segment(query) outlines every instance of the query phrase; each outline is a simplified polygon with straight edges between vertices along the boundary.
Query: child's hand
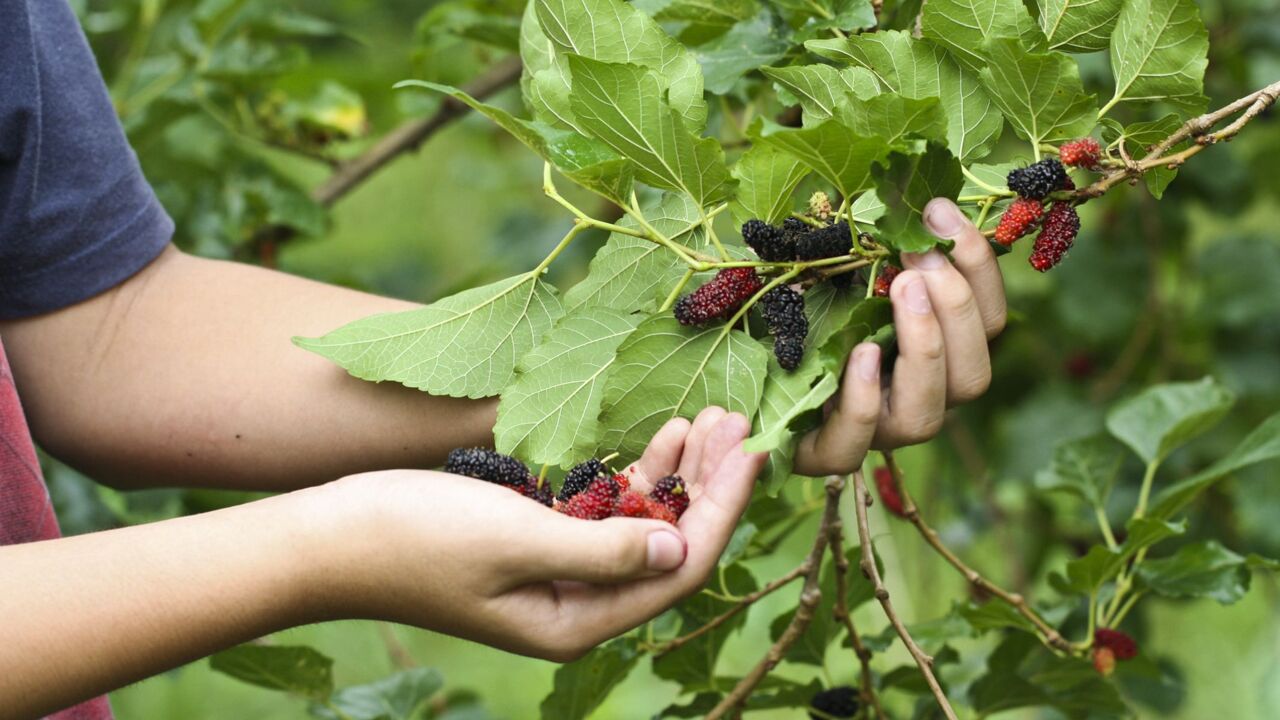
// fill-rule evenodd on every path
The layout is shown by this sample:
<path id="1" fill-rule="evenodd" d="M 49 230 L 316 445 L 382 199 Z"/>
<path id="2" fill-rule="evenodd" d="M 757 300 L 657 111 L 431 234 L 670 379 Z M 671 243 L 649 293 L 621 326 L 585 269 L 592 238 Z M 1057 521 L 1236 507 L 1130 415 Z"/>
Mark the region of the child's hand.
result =
<path id="1" fill-rule="evenodd" d="M 671 420 L 657 433 L 641 460 L 629 469 L 634 489 L 647 490 L 656 479 L 677 472 L 685 479 L 692 501 L 676 528 L 662 521 L 625 518 L 591 521 L 568 518 L 505 488 L 469 478 L 428 471 L 385 471 L 352 476 L 312 492 L 318 510 L 314 519 L 332 554 L 309 585 L 318 589 L 315 608 L 321 617 L 376 617 L 420 626 L 520 653 L 560 661 L 573 660 L 601 642 L 647 621 L 700 587 L 712 571 L 745 508 L 764 455 L 743 453 L 740 442 L 750 433 L 747 419 L 715 407 L 704 410 L 694 422 Z"/>
<path id="2" fill-rule="evenodd" d="M 840 391 L 823 426 L 804 437 L 799 444 L 795 465 L 797 472 L 814 475 L 850 473 L 859 466 L 871 446 L 887 449 L 926 441 L 940 431 L 947 407 L 975 399 L 986 391 L 992 377 L 987 342 L 1004 328 L 1006 308 L 1001 276 L 991 246 L 967 218 L 947 199 L 935 199 L 925 209 L 925 225 L 936 236 L 954 240 L 954 265 L 938 250 L 922 255 L 903 254 L 905 269 L 890 286 L 899 353 L 889 384 L 882 390 L 879 347 L 870 343 L 859 344 L 850 355 Z"/>

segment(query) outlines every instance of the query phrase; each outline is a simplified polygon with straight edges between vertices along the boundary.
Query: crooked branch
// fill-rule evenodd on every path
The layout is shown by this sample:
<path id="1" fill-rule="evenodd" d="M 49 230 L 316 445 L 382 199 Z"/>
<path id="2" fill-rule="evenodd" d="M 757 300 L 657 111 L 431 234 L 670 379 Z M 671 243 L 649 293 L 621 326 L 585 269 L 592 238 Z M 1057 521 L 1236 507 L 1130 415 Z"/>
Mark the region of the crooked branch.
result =
<path id="1" fill-rule="evenodd" d="M 948 720 L 958 720 L 952 708 L 933 671 L 933 659 L 919 647 L 896 612 L 874 561 L 874 548 L 870 533 L 867 510 L 872 501 L 866 487 L 862 473 L 860 469 L 853 474 L 856 519 L 861 546 L 861 559 L 860 566 L 863 573 L 874 585 L 875 595 L 891 624 L 915 661 L 942 711 Z"/>
<path id="2" fill-rule="evenodd" d="M 730 609 L 687 634 L 673 639 L 655 649 L 654 656 L 659 658 L 712 631 L 745 610 L 756 602 L 790 583 L 799 577 L 807 575 L 811 567 L 811 557 L 807 557 L 800 565 L 756 591 L 744 596 Z"/>
<path id="3" fill-rule="evenodd" d="M 904 516 L 917 530 L 927 544 L 963 576 L 973 586 L 995 597 L 1009 605 L 1034 625 L 1047 645 L 1064 652 L 1070 652 L 1073 645 L 1031 607 L 1022 594 L 1009 591 L 995 584 L 968 565 L 943 543 L 938 533 L 924 519 L 902 480 L 901 471 L 891 454 L 885 451 L 884 457 L 902 501 Z"/>
<path id="4" fill-rule="evenodd" d="M 741 708 L 754 690 L 773 668 L 778 665 L 792 645 L 799 640 L 812 621 L 817 607 L 821 600 L 820 578 L 822 559 L 829 544 L 830 525 L 838 521 L 838 504 L 841 488 L 838 484 L 833 490 L 829 485 L 823 516 L 812 548 L 802 566 L 806 568 L 798 607 L 790 622 L 779 638 L 768 650 L 762 660 L 749 671 L 707 716 L 705 720 L 716 720 L 730 716 Z"/>
<path id="5" fill-rule="evenodd" d="M 870 665 L 872 654 L 863 641 L 854 624 L 847 601 L 847 582 L 849 563 L 844 551 L 843 530 L 843 522 L 838 518 L 828 526 L 828 537 L 834 565 L 835 592 L 834 613 L 835 617 L 846 629 L 861 671 L 860 691 L 864 706 L 871 708 L 877 720 L 886 720 L 886 716 L 874 687 L 873 677 Z M 843 487 L 844 479 L 838 476 L 834 476 L 827 481 L 826 489 L 829 497 L 833 492 L 838 496 Z"/>

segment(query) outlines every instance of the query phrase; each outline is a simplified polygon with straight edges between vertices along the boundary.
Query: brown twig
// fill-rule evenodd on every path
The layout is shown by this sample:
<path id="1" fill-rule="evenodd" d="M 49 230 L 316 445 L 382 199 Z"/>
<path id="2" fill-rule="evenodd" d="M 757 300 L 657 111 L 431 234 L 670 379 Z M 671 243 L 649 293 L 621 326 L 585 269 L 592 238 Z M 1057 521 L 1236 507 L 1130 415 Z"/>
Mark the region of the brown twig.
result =
<path id="1" fill-rule="evenodd" d="M 917 644 L 894 609 L 889 593 L 884 584 L 874 560 L 874 548 L 871 537 L 867 515 L 867 508 L 872 501 L 866 487 L 862 473 L 860 469 L 853 474 L 855 494 L 855 510 L 861 547 L 861 559 L 860 566 L 863 573 L 874 585 L 875 595 L 891 624 L 915 661 L 947 720 L 958 720 L 933 671 L 933 658 L 926 654 Z"/>
<path id="2" fill-rule="evenodd" d="M 790 622 L 779 638 L 768 650 L 760 662 L 749 671 L 707 716 L 705 720 L 716 720 L 727 717 L 738 711 L 758 685 L 783 658 L 792 645 L 801 637 L 811 622 L 821 598 L 820 578 L 822 559 L 829 544 L 829 527 L 838 520 L 838 502 L 841 489 L 837 486 L 834 492 L 829 490 L 823 516 L 815 538 L 814 544 L 804 563 L 807 567 L 798 607 Z"/>
<path id="3" fill-rule="evenodd" d="M 687 634 L 673 639 L 657 647 L 653 652 L 655 658 L 665 655 L 715 629 L 749 607 L 757 601 L 783 587 L 798 578 L 809 573 L 811 558 L 807 558 L 800 565 L 756 591 L 744 596 L 730 609 Z"/>
<path id="4" fill-rule="evenodd" d="M 875 689 L 870 664 L 872 653 L 866 646 L 857 630 L 848 607 L 847 594 L 847 581 L 849 562 L 844 552 L 843 531 L 843 522 L 838 518 L 828 526 L 828 537 L 834 565 L 835 599 L 833 612 L 836 618 L 845 628 L 860 666 L 861 680 L 860 689 L 863 705 L 871 708 L 877 720 L 886 720 L 886 716 Z M 840 494 L 844 482 L 843 478 L 834 477 L 828 480 L 827 487 L 828 496 L 833 492 Z"/>
<path id="5" fill-rule="evenodd" d="M 407 670 L 417 666 L 417 662 L 395 635 L 392 625 L 386 622 L 377 622 L 377 628 L 381 640 L 393 665 L 399 670 Z"/>
<path id="6" fill-rule="evenodd" d="M 1095 182 L 1075 192 L 1075 197 L 1082 199 L 1096 198 L 1104 194 L 1112 187 L 1122 182 L 1135 180 L 1147 171 L 1160 167 L 1175 169 L 1207 146 L 1232 139 L 1241 129 L 1280 98 L 1280 80 L 1215 110 L 1188 120 L 1179 129 L 1152 148 L 1150 152 L 1139 161 L 1126 163 L 1126 167 L 1114 169 Z M 1165 154 L 1179 143 L 1194 137 L 1193 145 L 1172 154 Z M 1241 113 L 1239 117 L 1222 129 L 1215 132 L 1208 131 L 1236 113 Z"/>
<path id="7" fill-rule="evenodd" d="M 1071 652 L 1071 643 L 1067 640 L 1029 605 L 1022 594 L 1011 592 L 995 584 L 968 565 L 943 543 L 938 533 L 923 518 L 901 478 L 901 470 L 887 452 L 885 458 L 902 501 L 904 517 L 914 526 L 925 541 L 973 586 L 999 599 L 1009 605 L 1036 627 L 1047 645 L 1064 652 Z"/>

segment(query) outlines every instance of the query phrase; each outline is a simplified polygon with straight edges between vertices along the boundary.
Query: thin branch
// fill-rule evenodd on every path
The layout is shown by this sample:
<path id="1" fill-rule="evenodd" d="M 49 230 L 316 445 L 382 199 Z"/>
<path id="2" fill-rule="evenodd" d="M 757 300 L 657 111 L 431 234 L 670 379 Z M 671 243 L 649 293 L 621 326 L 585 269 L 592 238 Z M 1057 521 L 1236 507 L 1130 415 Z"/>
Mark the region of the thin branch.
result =
<path id="1" fill-rule="evenodd" d="M 417 667 L 417 663 L 405 646 L 398 639 L 395 634 L 391 623 L 385 622 L 377 622 L 377 628 L 381 640 L 393 665 L 399 670 L 405 670 Z"/>
<path id="2" fill-rule="evenodd" d="M 849 564 L 844 552 L 843 531 L 843 522 L 838 518 L 828 526 L 828 537 L 834 565 L 835 594 L 834 613 L 835 617 L 845 628 L 860 666 L 861 676 L 860 692 L 864 706 L 872 708 L 876 720 L 888 720 L 875 690 L 870 663 L 872 652 L 866 646 L 856 628 L 851 615 L 847 599 L 847 580 Z M 833 492 L 838 495 L 843 488 L 844 480 L 838 476 L 829 477 L 826 487 L 829 497 Z"/>
<path id="3" fill-rule="evenodd" d="M 752 605 L 759 600 L 785 586 L 797 578 L 807 574 L 810 569 L 810 558 L 806 558 L 800 565 L 756 591 L 744 596 L 731 608 L 690 633 L 673 639 L 657 647 L 653 653 L 655 658 L 663 656 L 712 631 Z"/>
<path id="4" fill-rule="evenodd" d="M 811 622 L 821 598 L 820 577 L 822 558 L 829 544 L 829 527 L 838 520 L 838 502 L 841 491 L 838 487 L 834 492 L 829 490 L 823 516 L 815 538 L 814 544 L 804 563 L 807 567 L 797 609 L 790 622 L 779 638 L 769 649 L 762 660 L 740 680 L 730 693 L 706 716 L 706 720 L 716 720 L 734 715 L 747 700 L 753 691 L 767 675 L 783 658 L 792 645 L 801 637 Z"/>
<path id="5" fill-rule="evenodd" d="M 867 516 L 867 507 L 872 503 L 861 470 L 856 470 L 853 475 L 855 494 L 855 510 L 861 547 L 861 559 L 860 566 L 864 575 L 873 582 L 876 597 L 880 603 L 885 614 L 915 661 L 945 716 L 949 720 L 958 720 L 951 706 L 933 671 L 933 658 L 924 653 L 912 637 L 893 607 L 888 591 L 884 585 L 874 560 L 874 549 Z"/>
<path id="6" fill-rule="evenodd" d="M 886 462 L 902 499 L 904 516 L 914 526 L 925 541 L 973 586 L 994 596 L 1012 607 L 1036 627 L 1045 643 L 1056 649 L 1066 652 L 1071 651 L 1071 644 L 1028 604 L 1024 596 L 1007 590 L 995 584 L 968 565 L 943 543 L 937 531 L 927 524 L 902 480 L 900 470 L 890 454 L 885 454 Z"/>
<path id="7" fill-rule="evenodd" d="M 355 158 L 342 164 L 335 173 L 311 193 L 312 200 L 327 208 L 347 194 L 379 169 L 403 153 L 414 150 L 436 132 L 469 112 L 470 107 L 448 96 L 434 115 L 404 124 L 390 132 L 369 149 Z M 463 87 L 464 91 L 478 99 L 483 99 L 515 83 L 520 77 L 522 66 L 518 59 L 514 58 L 501 63 L 471 83 Z"/>

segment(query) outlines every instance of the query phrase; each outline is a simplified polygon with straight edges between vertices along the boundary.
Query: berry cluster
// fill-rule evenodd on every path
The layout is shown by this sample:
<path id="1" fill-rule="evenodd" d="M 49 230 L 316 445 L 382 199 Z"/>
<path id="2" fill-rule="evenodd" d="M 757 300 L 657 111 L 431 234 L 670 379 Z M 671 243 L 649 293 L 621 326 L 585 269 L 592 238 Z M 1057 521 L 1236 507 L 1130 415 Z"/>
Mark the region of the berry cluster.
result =
<path id="1" fill-rule="evenodd" d="M 557 499 L 563 502 L 585 490 L 592 481 L 598 478 L 610 476 L 611 474 L 605 464 L 597 459 L 593 458 L 572 468 L 566 476 Z"/>
<path id="2" fill-rule="evenodd" d="M 726 317 L 741 307 L 744 302 L 764 286 L 753 268 L 728 268 L 722 270 L 711 280 L 690 294 L 683 297 L 675 304 L 674 315 L 677 321 L 683 325 L 699 325 Z"/>
<path id="3" fill-rule="evenodd" d="M 1101 159 L 1101 148 L 1098 142 L 1090 136 L 1067 142 L 1062 144 L 1059 149 L 1059 156 L 1062 164 L 1071 167 L 1078 167 L 1090 169 L 1097 168 Z"/>
<path id="4" fill-rule="evenodd" d="M 1114 670 L 1116 662 L 1128 660 L 1138 656 L 1138 647 L 1136 641 L 1131 637 L 1122 631 L 1104 628 L 1100 628 L 1095 631 L 1093 650 L 1093 663 L 1096 670 L 1104 676 L 1109 676 Z"/>
<path id="5" fill-rule="evenodd" d="M 884 264 L 879 270 L 874 282 L 872 292 L 875 297 L 888 297 L 893 282 L 902 271 L 900 267 L 888 264 Z"/>
<path id="6" fill-rule="evenodd" d="M 905 518 L 906 514 L 903 499 L 899 490 L 895 483 L 890 468 L 881 466 L 875 469 L 874 478 L 878 493 L 885 508 L 896 516 Z"/>
<path id="7" fill-rule="evenodd" d="M 995 240 L 1005 246 L 1009 246 L 1015 241 L 1028 233 L 1043 216 L 1044 210 L 1041 201 L 1025 198 L 1016 198 L 1001 217 L 995 232 Z"/>
<path id="8" fill-rule="evenodd" d="M 817 692 L 810 701 L 810 708 L 819 712 L 809 712 L 809 716 L 814 720 L 828 720 L 832 718 L 846 719 L 855 717 L 860 707 L 858 693 L 852 686 L 840 686 Z"/>
<path id="9" fill-rule="evenodd" d="M 781 285 L 772 289 L 763 296 L 760 302 L 761 312 L 769 331 L 774 337 L 774 352 L 780 366 L 786 370 L 793 370 L 800 365 L 804 352 L 804 344 L 809 328 L 803 295 L 789 286 Z"/>
<path id="10" fill-rule="evenodd" d="M 1057 158 L 1046 158 L 1023 168 L 1014 169 L 1007 176 L 1008 188 L 1024 198 L 1043 200 L 1049 193 L 1061 188 L 1067 179 L 1066 170 Z"/>
<path id="11" fill-rule="evenodd" d="M 1055 202 L 1046 214 L 1039 234 L 1036 239 L 1029 260 L 1031 265 L 1040 272 L 1045 272 L 1058 264 L 1072 246 L 1080 228 L 1080 219 L 1073 205 L 1068 202 Z"/>
<path id="12" fill-rule="evenodd" d="M 743 225 L 741 230 L 744 241 L 761 259 L 767 262 L 785 262 L 794 260 L 796 251 L 794 234 L 789 232 L 785 228 L 770 225 L 758 219 L 752 219 Z"/>
<path id="13" fill-rule="evenodd" d="M 852 236 L 848 222 L 841 222 L 810 229 L 803 225 L 807 232 L 797 233 L 795 237 L 796 259 L 803 261 L 817 260 L 849 254 L 853 246 Z"/>
<path id="14" fill-rule="evenodd" d="M 523 463 L 516 459 L 487 448 L 458 448 L 449 453 L 444 468 L 445 472 L 467 476 L 507 487 L 548 507 L 553 505 L 554 498 L 549 484 L 531 473 Z"/>

